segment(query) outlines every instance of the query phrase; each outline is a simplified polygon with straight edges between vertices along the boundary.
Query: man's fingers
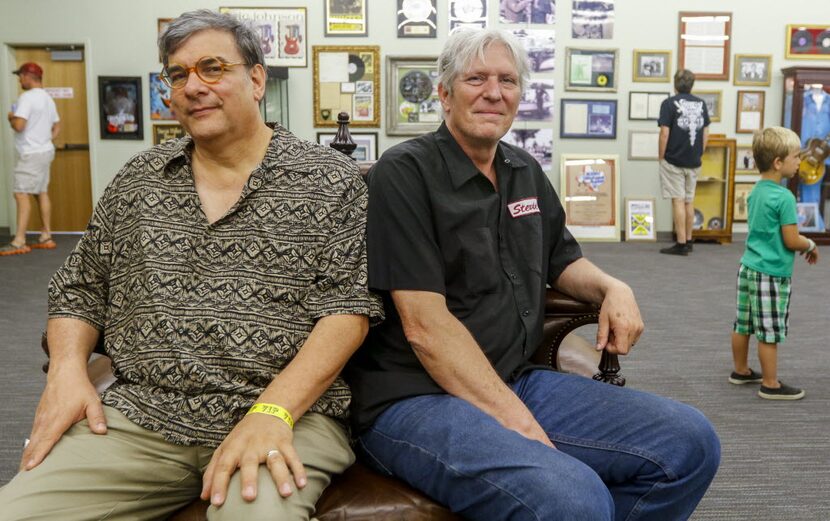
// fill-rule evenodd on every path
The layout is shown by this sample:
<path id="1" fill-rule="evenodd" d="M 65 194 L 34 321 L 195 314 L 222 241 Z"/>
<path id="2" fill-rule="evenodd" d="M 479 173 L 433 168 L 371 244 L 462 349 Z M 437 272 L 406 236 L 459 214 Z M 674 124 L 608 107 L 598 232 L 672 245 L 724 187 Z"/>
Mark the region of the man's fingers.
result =
<path id="1" fill-rule="evenodd" d="M 53 425 L 42 429 L 33 430 L 31 435 L 30 442 L 23 454 L 22 460 L 21 469 L 27 471 L 32 469 L 41 463 L 66 429 L 55 428 Z"/>
<path id="2" fill-rule="evenodd" d="M 98 399 L 95 402 L 87 406 L 86 411 L 86 415 L 90 429 L 97 434 L 106 434 L 107 430 L 106 420 L 102 404 Z"/>
<path id="3" fill-rule="evenodd" d="M 292 446 L 288 444 L 283 452 L 284 458 L 298 488 L 303 488 L 307 482 L 307 477 L 306 472 L 301 460 Z"/>
<path id="4" fill-rule="evenodd" d="M 271 474 L 273 480 L 277 487 L 279 494 L 283 497 L 289 497 L 292 493 L 292 488 L 290 482 L 290 473 L 283 455 L 280 451 L 273 450 L 269 452 L 266 463 Z"/>
<path id="5" fill-rule="evenodd" d="M 256 499 L 257 493 L 258 474 L 260 462 L 260 458 L 250 451 L 241 459 L 239 472 L 240 476 L 242 497 L 247 501 L 252 501 Z"/>
<path id="6" fill-rule="evenodd" d="M 222 505 L 226 497 L 228 485 L 231 476 L 236 470 L 237 466 L 236 459 L 223 455 L 215 464 L 210 495 L 210 500 L 211 504 L 218 507 Z"/>
<path id="7" fill-rule="evenodd" d="M 596 342 L 597 340 L 596 349 L 601 350 L 605 348 L 608 341 L 609 331 L 609 320 L 606 313 L 601 312 L 598 320 L 598 324 Z"/>

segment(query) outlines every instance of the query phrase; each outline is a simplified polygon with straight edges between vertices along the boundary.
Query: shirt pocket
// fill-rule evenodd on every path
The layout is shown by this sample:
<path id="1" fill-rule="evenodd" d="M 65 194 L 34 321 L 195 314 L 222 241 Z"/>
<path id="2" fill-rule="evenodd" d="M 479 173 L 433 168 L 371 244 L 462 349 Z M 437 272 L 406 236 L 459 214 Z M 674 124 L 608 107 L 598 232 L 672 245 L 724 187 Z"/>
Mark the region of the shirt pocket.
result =
<path id="1" fill-rule="evenodd" d="M 498 279 L 501 268 L 491 231 L 488 227 L 461 229 L 457 233 L 460 249 L 460 264 L 459 268 L 462 272 L 459 278 L 464 284 L 464 292 L 468 294 L 478 294 L 495 292 L 498 287 Z"/>

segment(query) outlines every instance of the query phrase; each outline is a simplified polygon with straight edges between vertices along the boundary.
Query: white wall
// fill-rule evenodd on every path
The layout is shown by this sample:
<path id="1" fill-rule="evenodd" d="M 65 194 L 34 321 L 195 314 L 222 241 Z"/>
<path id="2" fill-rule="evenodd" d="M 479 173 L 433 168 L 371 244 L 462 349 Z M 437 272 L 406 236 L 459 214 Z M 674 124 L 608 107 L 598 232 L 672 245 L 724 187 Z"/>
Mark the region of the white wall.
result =
<path id="1" fill-rule="evenodd" d="M 438 0 L 438 39 L 397 39 L 396 34 L 396 0 L 369 0 L 369 37 L 323 38 L 323 0 L 236 0 L 206 1 L 182 0 L 3 0 L 0 21 L 0 43 L 5 46 L 0 59 L 0 102 L 4 115 L 17 95 L 16 77 L 9 74 L 13 68 L 13 45 L 82 44 L 86 50 L 88 102 L 93 196 L 95 200 L 127 158 L 152 144 L 147 91 L 148 73 L 160 70 L 155 43 L 157 18 L 169 18 L 195 8 L 227 6 L 267 7 L 271 6 L 307 7 L 309 51 L 311 45 L 381 45 L 381 88 L 385 88 L 385 56 L 390 55 L 437 55 L 447 34 L 447 0 Z M 633 49 L 670 49 L 677 67 L 678 11 L 730 11 L 734 14 L 731 54 L 773 54 L 772 86 L 766 89 L 765 125 L 781 124 L 782 76 L 779 69 L 799 63 L 785 60 L 785 30 L 787 23 L 830 24 L 830 14 L 818 9 L 814 0 L 761 3 L 747 0 L 624 0 L 617 3 L 613 40 L 574 40 L 570 39 L 571 0 L 557 1 L 557 68 L 555 74 L 557 111 L 561 97 L 618 99 L 618 140 L 560 140 L 558 114 L 554 124 L 554 165 L 550 175 L 555 187 L 559 188 L 559 153 L 617 153 L 621 159 L 621 197 L 659 195 L 656 161 L 628 161 L 627 139 L 629 129 L 653 129 L 656 122 L 628 121 L 628 91 L 671 90 L 668 83 L 631 83 Z M 97 76 L 138 75 L 143 78 L 145 141 L 100 141 L 98 125 Z M 614 95 L 563 91 L 565 46 L 619 48 L 619 90 Z M 309 67 L 289 69 L 290 129 L 303 138 L 314 139 L 317 131 L 312 124 L 312 70 L 309 58 Z M 722 121 L 711 126 L 711 132 L 734 136 L 736 87 L 729 82 L 700 82 L 696 89 L 723 91 Z M 0 228 L 14 224 L 10 174 L 0 180 Z M 4 122 L 0 131 L 0 170 L 10 173 L 14 162 L 12 132 Z M 671 230 L 670 203 L 658 199 L 658 231 Z M 387 137 L 380 128 L 379 146 L 381 151 L 406 138 Z M 498 24 L 498 0 L 490 0 L 490 24 Z M 801 65 L 830 66 L 830 62 L 801 61 Z M 381 100 L 381 121 L 385 121 L 385 95 Z M 749 143 L 749 135 L 739 135 L 738 144 Z M 816 12 L 822 13 L 823 19 L 816 19 Z"/>

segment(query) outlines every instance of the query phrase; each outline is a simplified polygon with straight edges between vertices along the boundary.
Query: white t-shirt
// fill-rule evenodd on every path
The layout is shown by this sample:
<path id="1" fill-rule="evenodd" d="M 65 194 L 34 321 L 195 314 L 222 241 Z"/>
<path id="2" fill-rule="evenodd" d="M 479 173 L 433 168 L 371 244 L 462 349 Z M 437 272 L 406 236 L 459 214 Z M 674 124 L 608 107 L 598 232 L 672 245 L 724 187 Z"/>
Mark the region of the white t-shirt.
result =
<path id="1" fill-rule="evenodd" d="M 25 119 L 26 123 L 24 130 L 16 134 L 16 148 L 19 154 L 24 154 L 46 152 L 54 150 L 54 146 L 51 140 L 52 125 L 60 120 L 54 101 L 43 88 L 33 88 L 22 93 L 18 99 L 16 108 L 13 116 Z"/>

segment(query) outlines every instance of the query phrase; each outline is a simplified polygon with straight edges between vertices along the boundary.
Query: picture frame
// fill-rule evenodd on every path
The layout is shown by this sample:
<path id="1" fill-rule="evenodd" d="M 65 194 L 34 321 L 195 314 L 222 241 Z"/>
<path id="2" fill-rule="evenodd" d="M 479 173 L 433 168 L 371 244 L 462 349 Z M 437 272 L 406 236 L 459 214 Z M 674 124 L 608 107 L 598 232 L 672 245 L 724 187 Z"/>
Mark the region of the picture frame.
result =
<path id="1" fill-rule="evenodd" d="M 500 140 L 523 149 L 534 157 L 544 171 L 549 171 L 552 166 L 553 138 L 553 129 L 546 127 L 517 127 L 513 126 Z"/>
<path id="2" fill-rule="evenodd" d="M 448 0 L 447 5 L 449 35 L 457 30 L 465 27 L 481 29 L 488 26 L 488 0 Z"/>
<path id="3" fill-rule="evenodd" d="M 618 49 L 593 49 L 566 47 L 566 69 L 565 90 L 570 91 L 605 92 L 616 92 L 618 83 L 617 78 L 618 56 Z"/>
<path id="4" fill-rule="evenodd" d="M 266 65 L 274 67 L 307 67 L 308 60 L 307 12 L 305 7 L 220 7 L 218 12 L 232 15 L 241 20 L 250 21 L 258 33 Z"/>
<path id="5" fill-rule="evenodd" d="M 397 34 L 398 38 L 436 38 L 437 34 L 437 0 L 423 0 L 419 2 L 412 2 L 405 0 L 397 0 Z"/>
<path id="6" fill-rule="evenodd" d="M 752 133 L 762 129 L 764 125 L 765 92 L 760 90 L 739 90 L 737 93 L 737 102 L 736 133 Z"/>
<path id="7" fill-rule="evenodd" d="M 566 215 L 566 226 L 573 236 L 579 240 L 610 241 L 618 242 L 620 238 L 619 207 L 619 188 L 620 162 L 618 156 L 598 154 L 591 155 L 573 154 L 562 154 L 560 160 L 561 199 Z"/>
<path id="8" fill-rule="evenodd" d="M 368 17 L 367 8 L 368 0 L 351 0 L 347 2 L 342 0 L 323 0 L 324 4 L 324 36 L 338 36 L 355 37 L 368 36 Z"/>
<path id="9" fill-rule="evenodd" d="M 830 59 L 830 25 L 794 24 L 788 24 L 786 27 L 786 50 L 785 55 L 786 59 L 796 59 L 825 60 Z"/>
<path id="10" fill-rule="evenodd" d="M 157 145 L 166 141 L 173 139 L 184 137 L 186 133 L 181 125 L 177 123 L 154 123 L 152 126 L 152 133 L 153 145 Z"/>
<path id="11" fill-rule="evenodd" d="M 313 64 L 313 110 L 315 127 L 336 127 L 338 113 L 344 111 L 350 115 L 350 127 L 380 127 L 380 46 L 312 46 Z"/>
<path id="12" fill-rule="evenodd" d="M 513 34 L 526 50 L 530 63 L 532 73 L 545 73 L 554 71 L 555 67 L 555 31 L 548 29 L 521 29 L 512 30 Z"/>
<path id="13" fill-rule="evenodd" d="M 710 119 L 711 122 L 720 122 L 722 114 L 722 99 L 723 95 L 721 90 L 693 90 L 691 94 L 700 98 L 705 102 Z"/>
<path id="14" fill-rule="evenodd" d="M 169 25 L 174 19 L 172 18 L 157 18 L 157 40 L 159 36 L 160 37 L 162 33 L 166 30 Z"/>
<path id="15" fill-rule="evenodd" d="M 659 156 L 659 137 L 660 133 L 659 129 L 651 129 L 647 130 L 629 130 L 629 146 L 628 159 L 633 160 L 658 160 Z"/>
<path id="16" fill-rule="evenodd" d="M 654 92 L 632 91 L 629 94 L 629 109 L 628 120 L 658 120 L 659 118 L 662 103 L 671 96 L 671 92 Z"/>
<path id="17" fill-rule="evenodd" d="M 554 118 L 555 96 L 555 85 L 553 79 L 532 79 L 525 88 L 521 98 L 515 120 L 518 121 L 543 121 L 552 122 Z"/>
<path id="18" fill-rule="evenodd" d="M 772 67 L 772 55 L 744 54 L 736 54 L 735 59 L 733 79 L 733 84 L 739 86 L 769 86 L 771 83 Z"/>
<path id="19" fill-rule="evenodd" d="M 149 73 L 149 95 L 150 119 L 153 121 L 167 121 L 176 120 L 171 108 L 171 88 L 162 81 L 159 73 Z"/>
<path id="20" fill-rule="evenodd" d="M 797 214 L 798 220 L 797 227 L 800 232 L 825 232 L 824 224 L 820 217 L 818 202 L 797 202 Z"/>
<path id="21" fill-rule="evenodd" d="M 640 198 L 628 197 L 624 199 L 625 211 L 625 241 L 635 241 L 654 242 L 657 240 L 656 231 L 656 221 L 655 198 Z"/>
<path id="22" fill-rule="evenodd" d="M 99 109 L 99 119 L 101 139 L 143 140 L 142 80 L 140 76 L 98 76 Z"/>
<path id="23" fill-rule="evenodd" d="M 571 31 L 573 39 L 613 39 L 615 18 L 614 0 L 572 0 L 572 14 Z"/>
<path id="24" fill-rule="evenodd" d="M 386 135 L 417 135 L 438 129 L 442 120 L 442 111 L 438 93 L 438 79 L 437 56 L 386 56 L 386 76 L 387 80 L 386 97 Z"/>
<path id="25" fill-rule="evenodd" d="M 732 12 L 696 12 L 680 11 L 679 16 L 679 58 L 678 69 L 688 69 L 695 73 L 696 80 L 721 80 L 725 81 L 729 79 L 729 68 L 732 24 Z"/>
<path id="26" fill-rule="evenodd" d="M 756 184 L 753 182 L 736 182 L 734 186 L 734 197 L 733 222 L 747 222 L 748 216 L 748 196 Z"/>
<path id="27" fill-rule="evenodd" d="M 738 145 L 736 148 L 735 170 L 736 174 L 758 174 L 753 156 L 752 145 Z"/>
<path id="28" fill-rule="evenodd" d="M 665 83 L 671 81 L 672 67 L 672 52 L 669 50 L 641 50 L 635 49 L 633 52 L 633 82 L 660 82 Z"/>
<path id="29" fill-rule="evenodd" d="M 617 100 L 583 99 L 562 99 L 560 111 L 560 138 L 616 139 L 617 119 Z"/>
<path id="30" fill-rule="evenodd" d="M 357 145 L 351 156 L 353 158 L 358 161 L 373 161 L 377 160 L 378 156 L 377 152 L 378 148 L 378 132 L 350 132 L 352 139 Z M 336 136 L 336 132 L 317 132 L 316 137 L 318 143 L 325 146 L 329 146 Z"/>

